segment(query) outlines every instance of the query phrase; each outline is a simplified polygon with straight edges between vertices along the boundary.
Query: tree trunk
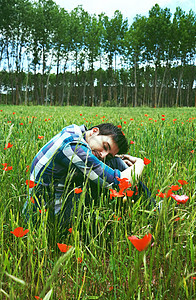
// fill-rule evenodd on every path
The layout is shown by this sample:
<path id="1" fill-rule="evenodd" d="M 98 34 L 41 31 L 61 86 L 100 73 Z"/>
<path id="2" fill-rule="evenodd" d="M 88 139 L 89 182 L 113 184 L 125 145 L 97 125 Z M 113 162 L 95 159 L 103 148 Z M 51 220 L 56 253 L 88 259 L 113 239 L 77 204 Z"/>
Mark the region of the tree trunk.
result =
<path id="1" fill-rule="evenodd" d="M 91 76 L 90 74 L 91 79 L 90 80 L 91 84 L 90 88 L 91 92 L 90 91 L 91 97 L 91 102 L 90 106 L 94 106 L 95 91 L 94 90 L 94 70 L 93 61 L 91 64 L 91 68 L 90 72 Z"/>
<path id="2" fill-rule="evenodd" d="M 67 62 L 67 58 L 66 60 L 63 68 L 63 72 L 62 85 L 62 94 L 61 101 L 61 105 L 62 107 L 64 102 L 65 96 L 65 74 Z"/>
<path id="3" fill-rule="evenodd" d="M 155 71 L 154 86 L 154 106 L 157 107 L 157 65 L 155 62 Z"/>
<path id="4" fill-rule="evenodd" d="M 28 70 L 26 77 L 25 93 L 25 104 L 27 107 L 28 103 L 28 97 L 27 99 L 28 95 L 28 83 L 29 71 L 29 67 Z"/>
<path id="5" fill-rule="evenodd" d="M 47 77 L 46 93 L 46 100 L 45 104 L 47 107 L 48 99 L 48 93 L 49 81 L 50 73 L 50 69 Z"/>
<path id="6" fill-rule="evenodd" d="M 113 76 L 112 64 L 113 58 L 111 54 L 109 56 L 109 62 L 108 77 L 108 99 L 111 104 L 112 98 L 112 92 Z"/>
<path id="7" fill-rule="evenodd" d="M 103 92 L 102 85 L 101 76 L 100 78 L 100 85 L 99 83 L 100 89 L 100 104 L 102 107 L 103 101 Z"/>
<path id="8" fill-rule="evenodd" d="M 112 98 L 112 91 L 111 86 L 109 83 L 108 90 L 108 100 L 111 104 Z"/>
<path id="9" fill-rule="evenodd" d="M 137 87 L 137 61 L 135 56 L 134 71 L 134 86 L 135 84 L 134 91 L 135 89 L 134 96 L 134 107 L 138 106 L 137 105 L 138 90 Z"/>
<path id="10" fill-rule="evenodd" d="M 159 95 L 158 100 L 158 107 L 160 107 L 161 100 L 163 87 L 164 85 L 166 74 L 167 70 L 167 66 L 166 65 L 164 72 L 163 78 L 161 84 Z"/>
<path id="11" fill-rule="evenodd" d="M 114 100 L 116 106 L 118 103 L 118 94 L 117 89 L 118 91 L 117 77 L 116 70 L 115 72 L 115 78 L 114 82 L 115 80 L 114 85 Z"/>
<path id="12" fill-rule="evenodd" d="M 83 85 L 83 106 L 86 106 L 86 78 Z"/>
<path id="13" fill-rule="evenodd" d="M 43 106 L 44 102 L 44 83 L 45 67 L 45 48 L 43 45 L 42 50 L 42 70 L 41 85 L 41 103 Z"/>
<path id="14" fill-rule="evenodd" d="M 124 104 L 123 102 L 124 107 L 127 107 L 128 93 L 128 88 L 127 84 L 125 84 L 123 89 L 124 91 L 123 95 L 124 93 Z"/>
<path id="15" fill-rule="evenodd" d="M 59 55 L 58 53 L 57 60 L 57 64 L 56 79 L 56 85 L 55 94 L 54 105 L 59 102 L 59 70 L 60 64 Z"/>
<path id="16" fill-rule="evenodd" d="M 176 96 L 176 108 L 179 104 L 179 98 L 181 86 L 181 82 L 183 74 L 183 68 L 180 72 L 179 78 L 178 81 L 177 91 Z"/>
<path id="17" fill-rule="evenodd" d="M 18 79 L 18 75 L 16 71 L 15 78 L 15 94 L 16 92 L 15 97 L 15 104 L 18 105 L 19 105 L 19 94 Z"/>

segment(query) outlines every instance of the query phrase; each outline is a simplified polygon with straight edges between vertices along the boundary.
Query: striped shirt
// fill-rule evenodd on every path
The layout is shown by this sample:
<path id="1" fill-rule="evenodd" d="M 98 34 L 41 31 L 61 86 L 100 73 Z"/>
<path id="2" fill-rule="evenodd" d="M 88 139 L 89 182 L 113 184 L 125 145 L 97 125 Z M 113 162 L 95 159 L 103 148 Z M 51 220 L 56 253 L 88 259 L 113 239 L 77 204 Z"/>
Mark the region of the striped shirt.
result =
<path id="1" fill-rule="evenodd" d="M 56 192 L 60 195 L 63 193 L 67 176 L 71 170 L 80 171 L 84 176 L 89 178 L 89 180 L 99 185 L 108 187 L 114 184 L 119 184 L 117 178 L 120 178 L 120 171 L 117 169 L 114 170 L 105 164 L 92 154 L 91 149 L 85 139 L 85 135 L 86 127 L 83 125 L 80 126 L 73 124 L 62 129 L 62 131 L 52 138 L 47 144 L 42 147 L 33 160 L 30 173 L 30 179 L 36 183 L 46 186 L 53 186 Z"/>

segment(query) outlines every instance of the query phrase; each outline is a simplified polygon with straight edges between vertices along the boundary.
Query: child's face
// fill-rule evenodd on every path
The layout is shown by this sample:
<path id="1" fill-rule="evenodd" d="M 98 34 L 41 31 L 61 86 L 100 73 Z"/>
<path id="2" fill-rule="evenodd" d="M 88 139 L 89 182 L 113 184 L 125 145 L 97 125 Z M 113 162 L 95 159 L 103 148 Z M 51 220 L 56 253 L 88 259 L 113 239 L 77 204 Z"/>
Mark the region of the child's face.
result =
<path id="1" fill-rule="evenodd" d="M 97 127 L 93 127 L 95 128 L 91 129 L 87 138 L 87 142 L 89 145 L 91 149 L 93 154 L 100 160 L 103 161 L 106 157 L 107 155 L 107 158 L 113 157 L 118 153 L 119 149 L 115 142 L 113 140 L 111 136 L 107 135 L 99 135 L 99 130 Z"/>

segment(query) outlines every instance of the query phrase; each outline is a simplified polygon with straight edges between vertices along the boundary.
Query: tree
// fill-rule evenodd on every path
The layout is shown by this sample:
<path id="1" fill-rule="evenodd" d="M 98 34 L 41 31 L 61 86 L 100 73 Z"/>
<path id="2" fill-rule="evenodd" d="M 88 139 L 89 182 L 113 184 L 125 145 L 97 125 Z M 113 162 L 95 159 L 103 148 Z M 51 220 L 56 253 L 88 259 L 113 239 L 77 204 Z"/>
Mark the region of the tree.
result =
<path id="1" fill-rule="evenodd" d="M 165 63 L 165 61 L 167 66 L 167 61 L 169 57 L 169 47 L 170 43 L 169 42 L 171 30 L 170 31 L 171 21 L 171 14 L 169 8 L 161 9 L 158 4 L 154 4 L 156 5 L 149 11 L 149 16 L 147 19 L 145 34 L 145 51 L 144 56 L 150 64 L 154 64 L 155 71 L 154 74 L 154 106 L 158 105 L 158 67 Z M 164 76 L 163 80 L 166 77 Z"/>
<path id="2" fill-rule="evenodd" d="M 62 104 L 64 100 L 64 81 L 63 79 L 62 91 L 62 95 L 60 100 L 60 92 L 59 79 L 60 65 L 63 65 L 63 75 L 65 72 L 66 68 L 70 50 L 71 46 L 70 25 L 70 17 L 67 11 L 63 10 L 65 9 L 56 8 L 56 10 L 54 18 L 54 34 L 52 38 L 52 42 L 54 53 L 56 65 L 56 88 L 55 86 L 56 93 L 55 91 L 54 105 L 57 103 Z"/>
<path id="3" fill-rule="evenodd" d="M 173 55 L 175 60 L 183 67 L 179 68 L 179 70 L 180 70 L 178 79 L 176 97 L 176 106 L 178 106 L 179 101 L 179 97 L 182 81 L 184 69 L 184 66 L 188 64 L 194 64 L 195 53 L 196 37 L 195 33 L 196 31 L 196 16 L 193 12 L 192 10 L 187 14 L 185 14 L 185 13 L 181 8 L 177 7 L 175 12 L 174 15 L 172 26 L 172 31 L 173 33 L 172 37 Z"/>
<path id="4" fill-rule="evenodd" d="M 52 47 L 52 38 L 54 34 L 54 24 L 57 7 L 56 3 L 52 0 L 37 0 L 39 1 L 34 3 L 34 17 L 32 21 L 31 28 L 31 34 L 32 42 L 31 46 L 33 54 L 33 58 L 32 63 L 34 67 L 34 73 L 37 74 L 37 65 L 41 63 L 42 65 L 41 89 L 41 103 L 43 103 L 45 97 L 44 89 L 45 84 L 44 80 L 47 67 L 46 61 L 50 54 L 52 60 L 53 56 Z M 37 83 L 34 85 L 37 86 Z"/>
<path id="5" fill-rule="evenodd" d="M 84 37 L 84 49 L 87 56 L 88 64 L 89 62 L 90 77 L 91 97 L 91 106 L 95 105 L 94 104 L 94 78 L 95 80 L 94 73 L 94 63 L 97 61 L 98 57 L 101 53 L 101 42 L 103 31 L 103 25 L 99 18 L 98 20 L 95 15 L 91 16 L 89 15 L 87 16 L 86 25 L 86 29 Z"/>
<path id="6" fill-rule="evenodd" d="M 138 104 L 138 80 L 137 76 L 138 70 L 138 65 L 141 64 L 143 59 L 142 56 L 145 50 L 145 31 L 147 19 L 144 17 L 137 15 L 129 29 L 126 33 L 125 35 L 124 44 L 124 54 L 125 60 L 127 60 L 129 64 L 134 66 L 134 99 L 133 106 L 137 106 Z"/>
<path id="7" fill-rule="evenodd" d="M 108 85 L 109 89 L 108 96 L 108 100 L 111 101 L 112 99 L 112 88 L 111 88 L 113 84 L 113 60 L 114 62 L 114 69 L 115 71 L 117 67 L 116 65 L 116 61 L 117 55 L 122 53 L 122 47 L 123 43 L 122 42 L 124 38 L 125 33 L 128 29 L 128 24 L 127 20 L 123 20 L 123 17 L 120 11 L 116 10 L 114 14 L 113 18 L 109 19 L 105 14 L 102 18 L 104 27 L 104 33 L 103 46 L 102 44 L 103 49 L 107 56 L 108 70 Z M 117 103 L 117 98 L 115 100 Z"/>

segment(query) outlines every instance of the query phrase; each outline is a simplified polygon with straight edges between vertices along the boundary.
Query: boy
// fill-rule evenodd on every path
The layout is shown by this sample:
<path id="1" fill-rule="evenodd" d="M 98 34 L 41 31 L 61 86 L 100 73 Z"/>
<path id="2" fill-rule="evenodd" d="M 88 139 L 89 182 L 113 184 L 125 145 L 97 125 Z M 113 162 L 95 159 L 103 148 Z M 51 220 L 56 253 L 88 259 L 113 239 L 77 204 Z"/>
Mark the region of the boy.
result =
<path id="1" fill-rule="evenodd" d="M 74 188 L 78 187 L 82 188 L 87 179 L 91 188 L 93 199 L 98 197 L 100 188 L 106 188 L 119 183 L 118 178 L 126 178 L 132 183 L 134 175 L 137 179 L 142 173 L 144 166 L 143 160 L 129 155 L 117 156 L 117 154 L 125 154 L 128 150 L 128 143 L 122 131 L 117 127 L 110 123 L 104 123 L 93 127 L 88 130 L 84 125 L 80 126 L 74 124 L 66 127 L 46 144 L 41 149 L 35 157 L 32 163 L 30 175 L 30 180 L 36 184 L 34 188 L 29 188 L 30 196 L 35 198 L 35 205 L 41 208 L 43 199 L 47 208 L 51 203 L 54 207 L 54 214 L 60 215 L 63 211 L 63 218 L 65 222 L 70 219 L 72 209 L 74 205 L 73 201 L 74 193 Z M 63 204 L 63 195 L 66 195 L 66 200 Z"/>

